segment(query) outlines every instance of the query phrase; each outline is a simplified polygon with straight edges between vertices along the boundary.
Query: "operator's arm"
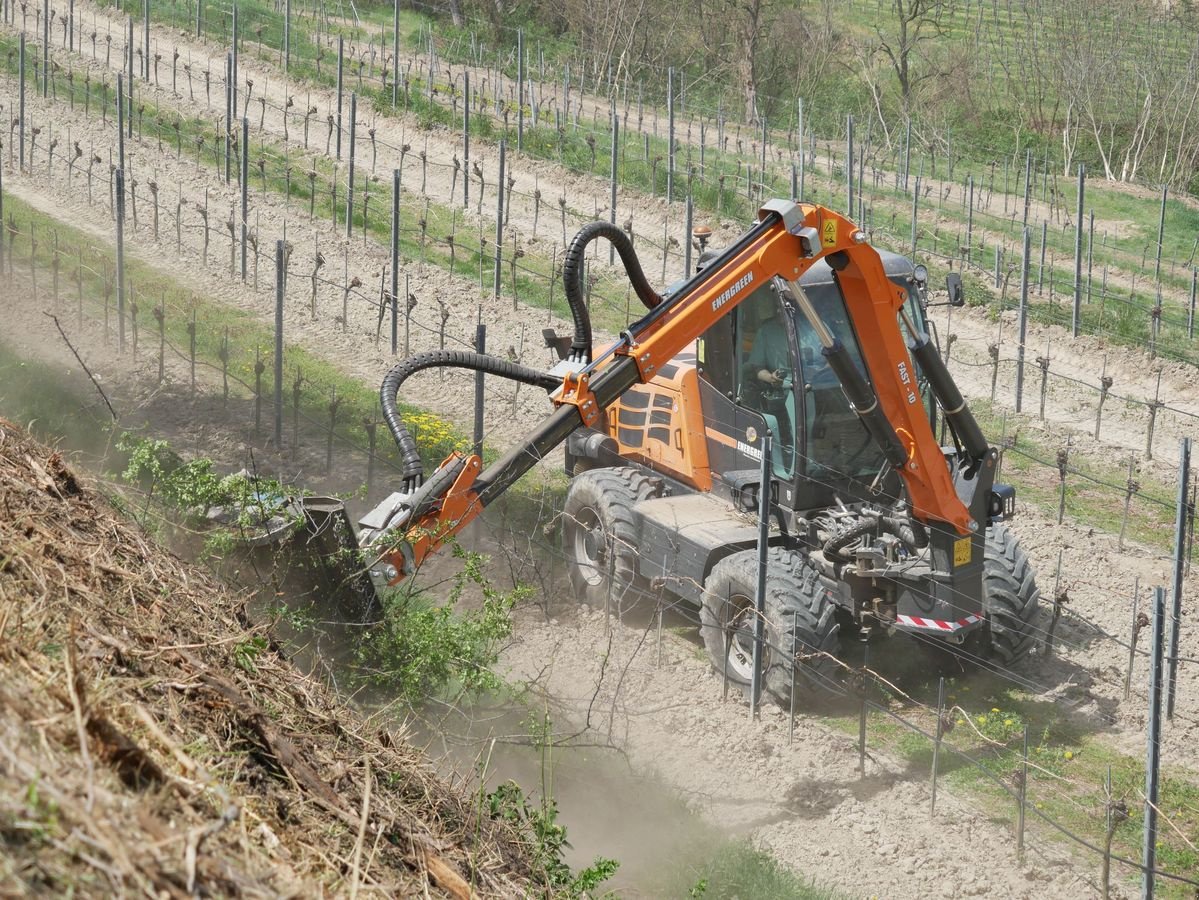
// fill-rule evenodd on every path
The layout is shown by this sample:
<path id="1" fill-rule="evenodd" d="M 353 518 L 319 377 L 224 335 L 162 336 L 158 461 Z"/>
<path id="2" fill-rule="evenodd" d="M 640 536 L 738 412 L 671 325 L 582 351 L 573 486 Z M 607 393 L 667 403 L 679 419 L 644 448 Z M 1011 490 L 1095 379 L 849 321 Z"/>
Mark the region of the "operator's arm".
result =
<path id="1" fill-rule="evenodd" d="M 780 385 L 784 380 L 784 362 L 789 355 L 786 334 L 782 326 L 775 317 L 762 323 L 755 337 L 754 344 L 746 366 L 759 381 L 773 385 Z"/>

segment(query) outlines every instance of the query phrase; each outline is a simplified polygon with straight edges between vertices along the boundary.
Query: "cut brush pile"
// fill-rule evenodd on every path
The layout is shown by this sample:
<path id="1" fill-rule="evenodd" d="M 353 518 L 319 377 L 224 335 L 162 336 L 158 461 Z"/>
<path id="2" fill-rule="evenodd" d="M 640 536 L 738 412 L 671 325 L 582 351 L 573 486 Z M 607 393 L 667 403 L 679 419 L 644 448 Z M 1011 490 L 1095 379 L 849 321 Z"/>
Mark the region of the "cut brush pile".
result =
<path id="1" fill-rule="evenodd" d="M 544 892 L 519 836 L 479 813 L 478 799 L 456 794 L 429 771 L 414 748 L 353 714 L 322 684 L 294 669 L 266 636 L 249 628 L 241 601 L 213 577 L 163 550 L 72 473 L 59 456 L 0 418 L 0 885 L 4 894 L 195 896 L 365 895 L 522 896 Z"/>

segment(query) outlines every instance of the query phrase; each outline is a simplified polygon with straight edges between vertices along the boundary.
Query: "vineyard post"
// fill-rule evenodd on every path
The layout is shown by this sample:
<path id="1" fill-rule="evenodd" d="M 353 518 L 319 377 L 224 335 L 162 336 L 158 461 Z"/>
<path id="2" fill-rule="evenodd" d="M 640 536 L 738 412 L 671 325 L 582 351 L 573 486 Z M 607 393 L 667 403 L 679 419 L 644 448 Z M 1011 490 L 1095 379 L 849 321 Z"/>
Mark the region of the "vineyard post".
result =
<path id="1" fill-rule="evenodd" d="M 502 261 L 503 226 L 506 150 L 506 141 L 501 138 L 499 152 L 499 172 L 497 180 L 497 208 L 494 271 L 494 296 L 498 297 L 500 293 L 502 273 L 501 265 Z"/>
<path id="2" fill-rule="evenodd" d="M 1167 185 L 1162 184 L 1159 220 L 1159 227 L 1156 246 L 1155 281 L 1160 287 L 1161 262 L 1163 246 L 1166 208 L 1168 189 Z"/>
<path id="3" fill-rule="evenodd" d="M 789 704 L 788 746 L 793 745 L 795 725 L 795 715 L 799 645 L 799 609 L 793 613 L 791 665 L 791 678 Z"/>
<path id="4" fill-rule="evenodd" d="M 1068 445 L 1057 452 L 1056 461 L 1059 474 L 1059 499 L 1057 524 L 1062 524 L 1066 500 L 1066 486 L 1068 471 L 1069 449 Z M 1060 575 L 1060 554 L 1058 570 Z"/>
<path id="5" fill-rule="evenodd" d="M 1187 320 L 1188 337 L 1189 341 L 1194 339 L 1194 331 L 1197 291 L 1199 291 L 1199 269 L 1193 269 Z"/>
<path id="6" fill-rule="evenodd" d="M 19 113 L 18 117 L 19 139 L 19 160 L 20 170 L 24 172 L 25 164 L 25 121 L 26 99 L 26 38 L 23 30 L 19 37 Z"/>
<path id="7" fill-rule="evenodd" d="M 125 276 L 124 243 L 124 171 L 118 168 L 115 172 L 116 210 L 116 245 L 118 340 L 118 350 L 123 354 L 125 342 Z"/>
<path id="8" fill-rule="evenodd" d="M 342 137 L 343 88 L 344 66 L 344 36 L 339 34 L 338 39 L 336 88 L 336 159 L 340 160 L 342 151 Z"/>
<path id="9" fill-rule="evenodd" d="M 1023 729 L 1022 756 L 1018 788 L 1017 854 L 1018 859 L 1023 862 L 1025 845 L 1025 827 L 1028 774 L 1028 759 L 1029 735 L 1027 722 Z"/>
<path id="10" fill-rule="evenodd" d="M 1087 286 L 1086 293 L 1088 306 L 1091 302 L 1092 298 L 1093 270 L 1093 250 L 1094 228 L 1094 209 L 1090 208 L 1088 216 L 1087 262 L 1087 277 L 1086 282 Z"/>
<path id="11" fill-rule="evenodd" d="M 330 401 L 328 406 L 330 417 L 326 443 L 326 460 L 325 473 L 328 474 L 332 472 L 332 461 L 337 412 L 340 402 L 336 390 L 336 385 L 332 388 Z"/>
<path id="12" fill-rule="evenodd" d="M 1151 664 L 1147 737 L 1146 772 L 1142 866 L 1143 877 L 1142 896 L 1145 900 L 1152 900 L 1154 895 L 1157 833 L 1157 808 L 1159 787 L 1160 727 L 1162 692 L 1162 674 L 1165 607 L 1165 589 L 1159 586 L 1154 588 L 1153 633 L 1153 649 L 1151 653 Z"/>
<path id="13" fill-rule="evenodd" d="M 124 121 L 125 117 L 124 94 L 124 73 L 117 73 L 117 115 L 118 137 L 118 168 L 125 169 L 125 130 Z"/>
<path id="14" fill-rule="evenodd" d="M 399 30 L 400 0 L 395 0 L 393 15 L 393 52 L 392 61 L 393 65 L 392 106 L 393 114 L 397 107 L 399 74 Z"/>
<path id="15" fill-rule="evenodd" d="M 194 401 L 196 394 L 196 370 L 197 346 L 196 337 L 197 333 L 196 310 L 193 305 L 190 319 L 187 324 L 187 328 L 189 339 L 189 369 L 190 399 Z"/>
<path id="16" fill-rule="evenodd" d="M 415 301 L 410 292 L 409 273 L 405 272 L 405 337 L 404 344 L 406 357 L 411 355 L 410 348 L 411 314 L 415 305 Z"/>
<path id="17" fill-rule="evenodd" d="M 910 164 L 911 136 L 911 130 L 912 128 L 910 116 L 909 116 L 906 123 L 906 128 L 904 150 L 903 191 L 907 192 L 909 188 Z M 801 144 L 802 142 L 802 133 L 801 135 Z"/>
<path id="18" fill-rule="evenodd" d="M 159 348 L 157 372 L 157 382 L 160 386 L 164 380 L 165 358 L 165 296 L 162 303 L 153 309 L 153 314 L 158 324 L 159 338 Z"/>
<path id="19" fill-rule="evenodd" d="M 274 443 L 276 452 L 280 452 L 282 445 L 283 405 L 283 322 L 285 271 L 284 240 L 277 240 L 275 257 L 276 273 L 276 292 L 275 302 L 273 387 L 274 393 Z"/>
<path id="20" fill-rule="evenodd" d="M 682 277 L 686 279 L 691 277 L 692 271 L 692 242 L 693 220 L 694 211 L 692 194 L 689 190 L 686 197 L 684 244 L 684 269 Z"/>
<path id="21" fill-rule="evenodd" d="M 283 34 L 284 68 L 285 74 L 289 74 L 290 62 L 291 22 L 291 0 L 285 0 L 284 9 L 284 27 Z M 393 98 L 393 107 L 394 105 L 394 96 Z"/>
<path id="22" fill-rule="evenodd" d="M 463 209 L 469 209 L 470 160 L 470 104 L 471 100 L 470 87 L 470 74 L 468 70 L 464 70 L 463 75 L 463 180 Z"/>
<path id="23" fill-rule="evenodd" d="M 0 165 L 0 275 L 4 275 L 4 249 L 3 204 L 3 167 Z"/>
<path id="24" fill-rule="evenodd" d="M 618 140 L 619 118 L 614 99 L 611 106 L 611 130 L 612 134 L 611 143 L 610 178 L 610 223 L 615 226 L 617 221 L 618 158 Z M 613 265 L 615 260 L 615 244 L 609 241 L 609 265 Z"/>
<path id="25" fill-rule="evenodd" d="M 1083 224 L 1085 185 L 1085 165 L 1079 162 L 1078 169 L 1077 200 L 1077 209 L 1075 223 L 1074 274 L 1074 289 L 1072 319 L 1072 335 L 1077 338 L 1080 332 L 1081 318 L 1082 277 Z"/>
<path id="26" fill-rule="evenodd" d="M 1172 607 L 1168 670 L 1168 684 L 1166 692 L 1166 718 L 1172 721 L 1174 712 L 1178 661 L 1186 541 L 1191 449 L 1191 438 L 1185 437 L 1180 441 L 1178 486 L 1172 590 Z"/>
<path id="27" fill-rule="evenodd" d="M 966 253 L 966 260 L 967 264 L 972 263 L 973 245 L 973 223 L 974 201 L 974 182 L 972 174 L 967 176 L 967 191 L 968 203 L 967 222 L 966 245 L 965 249 Z M 996 270 L 996 280 L 998 283 L 998 250 L 996 256 L 997 263 Z"/>
<path id="28" fill-rule="evenodd" d="M 151 70 L 152 66 L 151 57 L 150 26 L 150 0 L 143 0 L 143 37 L 144 57 L 143 61 L 144 75 L 144 80 L 148 82 L 151 80 Z"/>
<path id="29" fill-rule="evenodd" d="M 75 0 L 69 0 L 68 7 L 68 50 L 74 53 L 74 39 L 75 19 L 74 14 Z"/>
<path id="30" fill-rule="evenodd" d="M 228 183 L 231 170 L 231 136 L 234 102 L 232 98 L 232 75 L 233 69 L 232 54 L 228 53 L 226 57 L 225 113 L 224 124 L 224 181 Z"/>
<path id="31" fill-rule="evenodd" d="M 249 238 L 248 215 L 249 127 L 247 118 L 243 118 L 241 131 L 240 162 L 240 201 L 241 221 L 240 262 L 241 279 L 244 284 L 247 279 L 247 259 Z"/>
<path id="32" fill-rule="evenodd" d="M 798 198 L 802 199 L 805 193 L 806 185 L 806 149 L 804 145 L 804 138 L 802 100 L 801 99 L 800 104 L 799 145 L 799 189 Z"/>
<path id="33" fill-rule="evenodd" d="M 1024 174 L 1024 186 L 1023 225 L 1027 228 L 1029 219 L 1031 196 L 1031 148 L 1026 151 L 1026 162 Z M 1043 265 L 1043 251 L 1042 253 L 1042 267 Z"/>
<path id="34" fill-rule="evenodd" d="M 41 55 L 42 77 L 42 92 L 43 98 L 49 98 L 49 66 L 50 44 L 50 5 L 49 0 L 43 0 L 43 9 L 42 20 L 43 30 Z M 132 53 L 132 41 L 130 41 L 130 53 Z"/>
<path id="35" fill-rule="evenodd" d="M 367 496 L 370 497 L 373 487 L 374 468 L 375 456 L 377 423 L 372 419 L 364 419 L 363 425 L 367 433 L 368 443 L 368 454 L 366 488 Z"/>
<path id="36" fill-rule="evenodd" d="M 484 427 L 484 372 L 480 369 L 476 369 L 474 380 L 473 448 L 472 453 L 482 458 L 483 453 Z M 486 352 L 486 324 L 480 321 L 476 324 L 475 347 L 475 352 L 481 355 Z"/>
<path id="37" fill-rule="evenodd" d="M 668 67 L 667 74 L 667 139 L 668 143 L 667 162 L 666 197 L 668 205 L 673 202 L 673 184 L 675 169 L 675 119 L 674 96 L 674 67 Z"/>
<path id="38" fill-rule="evenodd" d="M 1037 291 L 1039 296 L 1043 295 L 1044 276 L 1046 265 L 1047 220 L 1042 221 L 1040 248 Z M 1052 274 L 1051 276 L 1051 288 L 1052 286 Z"/>
<path id="39" fill-rule="evenodd" d="M 238 106 L 237 96 L 238 92 L 239 66 L 239 49 L 238 45 L 239 27 L 238 7 L 235 2 L 232 7 L 231 33 L 230 70 L 230 82 L 229 86 L 230 102 L 230 110 L 228 122 L 231 128 Z"/>
<path id="40" fill-rule="evenodd" d="M 133 64 L 134 50 L 133 44 L 134 38 L 134 25 L 132 16 L 128 16 L 127 21 L 127 52 L 126 56 L 129 105 L 127 113 L 127 137 L 133 138 L 133 114 L 134 110 L 133 99 L 133 92 L 134 70 Z"/>
<path id="41" fill-rule="evenodd" d="M 944 677 L 939 678 L 937 718 L 933 747 L 931 769 L 931 783 L 930 818 L 935 816 L 935 809 L 937 794 L 937 787 L 939 764 L 939 756 L 943 735 L 945 717 L 944 713 L 945 693 Z"/>
<path id="42" fill-rule="evenodd" d="M 854 218 L 854 193 L 853 170 L 854 158 L 853 135 L 853 116 L 848 114 L 847 119 L 846 143 L 847 151 L 846 163 L 847 217 Z"/>
<path id="43" fill-rule="evenodd" d="M 203 0 L 196 0 L 195 33 L 197 39 L 201 38 L 202 26 L 202 20 Z"/>
<path id="44" fill-rule="evenodd" d="M 772 447 L 772 433 L 767 429 L 762 439 L 762 459 L 760 468 L 758 521 L 759 529 L 757 547 L 757 578 L 755 594 L 754 637 L 752 660 L 750 700 L 750 715 L 752 720 L 758 720 L 762 685 L 762 674 L 764 631 L 766 615 L 766 589 L 767 557 L 769 545 L 770 509 L 770 482 Z"/>
<path id="45" fill-rule="evenodd" d="M 391 280 L 390 284 L 392 311 L 391 334 L 391 353 L 394 357 L 397 353 L 397 326 L 398 280 L 399 250 L 400 215 L 400 184 L 401 172 L 398 168 L 393 170 L 393 186 L 391 220 L 391 243 L 390 248 Z"/>
<path id="46" fill-rule="evenodd" d="M 517 30 L 517 120 L 517 152 L 523 151 L 524 112 L 525 68 L 524 37 L 523 28 Z"/>
<path id="47" fill-rule="evenodd" d="M 346 207 L 346 237 L 351 238 L 353 229 L 353 208 L 356 147 L 356 121 L 357 101 L 356 92 L 351 92 L 350 105 L 349 138 L 349 154 L 347 178 Z"/>
<path id="48" fill-rule="evenodd" d="M 911 230 L 910 240 L 912 256 L 915 256 L 918 236 L 917 220 L 921 182 L 923 167 L 923 159 L 914 184 L 914 189 L 912 193 Z"/>
<path id="49" fill-rule="evenodd" d="M 1022 238 L 1021 289 L 1019 307 L 1019 338 L 1017 352 L 1016 385 L 1015 410 L 1018 415 L 1022 410 L 1027 329 L 1030 257 L 1030 242 L 1031 238 L 1029 229 L 1025 226 Z"/>
<path id="50" fill-rule="evenodd" d="M 763 114 L 761 123 L 762 127 L 761 134 L 762 140 L 760 158 L 760 162 L 762 186 L 762 192 L 765 193 L 767 177 L 768 145 L 769 138 L 768 121 L 767 117 Z"/>

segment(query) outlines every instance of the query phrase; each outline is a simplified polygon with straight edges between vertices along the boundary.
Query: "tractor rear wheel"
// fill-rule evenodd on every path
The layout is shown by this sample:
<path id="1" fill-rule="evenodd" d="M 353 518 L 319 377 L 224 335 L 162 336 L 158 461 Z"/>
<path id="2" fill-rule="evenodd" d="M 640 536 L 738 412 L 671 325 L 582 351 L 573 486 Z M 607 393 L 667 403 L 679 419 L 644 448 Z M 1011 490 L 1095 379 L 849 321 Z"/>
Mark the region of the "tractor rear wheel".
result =
<path id="1" fill-rule="evenodd" d="M 591 469 L 576 476 L 571 481 L 563 512 L 563 545 L 568 561 L 571 584 L 578 600 L 599 608 L 610 602 L 612 612 L 620 614 L 630 611 L 648 594 L 644 580 L 637 573 L 637 530 L 633 509 L 636 504 L 661 493 L 661 483 L 633 467 Z"/>
<path id="2" fill-rule="evenodd" d="M 1016 537 L 1004 524 L 996 523 L 986 531 L 983 584 L 983 602 L 988 624 L 982 637 L 985 655 L 1005 666 L 1010 666 L 1024 657 L 1035 644 L 1035 630 L 1032 623 L 1037 613 L 1040 594 L 1035 581 L 1035 573 Z"/>
<path id="3" fill-rule="evenodd" d="M 789 703 L 794 679 L 797 696 L 810 699 L 823 698 L 836 691 L 838 668 L 835 657 L 838 644 L 838 622 L 816 571 L 805 558 L 782 548 L 770 548 L 767 555 L 766 612 L 762 656 L 763 688 L 780 703 Z M 716 564 L 706 580 L 700 611 L 700 633 L 714 669 L 733 684 L 749 685 L 751 681 L 758 562 L 756 549 L 734 553 Z"/>

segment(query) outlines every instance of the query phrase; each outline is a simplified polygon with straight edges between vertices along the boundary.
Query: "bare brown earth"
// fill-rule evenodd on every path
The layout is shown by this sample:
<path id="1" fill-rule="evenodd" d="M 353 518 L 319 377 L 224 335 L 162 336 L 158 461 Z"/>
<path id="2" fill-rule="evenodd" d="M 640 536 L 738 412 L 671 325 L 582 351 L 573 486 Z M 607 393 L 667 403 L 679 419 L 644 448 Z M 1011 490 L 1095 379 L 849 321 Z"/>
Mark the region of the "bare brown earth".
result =
<path id="1" fill-rule="evenodd" d="M 0 847 L 0 878 L 7 894 L 212 896 L 347 893 L 524 896 L 536 883 L 519 841 L 434 777 L 402 735 L 358 718 L 323 684 L 299 673 L 245 615 L 244 602 L 209 575 L 165 551 L 128 522 L 54 451 L 32 440 L 15 424 L 0 419 L 0 547 Z"/>

